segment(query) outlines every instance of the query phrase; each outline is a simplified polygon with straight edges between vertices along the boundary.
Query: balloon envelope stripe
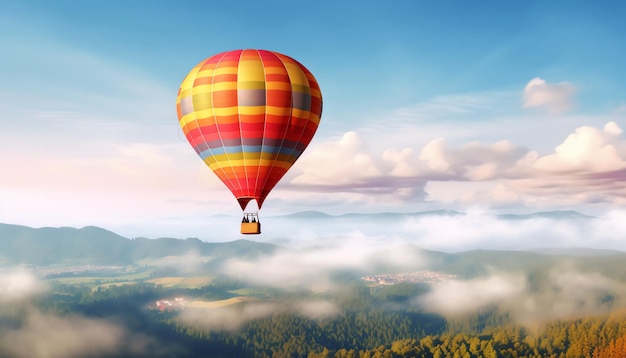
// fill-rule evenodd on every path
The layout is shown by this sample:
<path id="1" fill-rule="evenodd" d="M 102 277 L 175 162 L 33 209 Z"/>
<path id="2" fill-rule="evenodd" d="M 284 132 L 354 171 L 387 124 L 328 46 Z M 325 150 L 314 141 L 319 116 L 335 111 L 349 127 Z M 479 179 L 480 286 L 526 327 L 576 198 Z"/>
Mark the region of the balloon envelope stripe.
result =
<path id="1" fill-rule="evenodd" d="M 277 146 L 273 147 L 267 146 L 255 146 L 239 145 L 237 146 L 228 146 L 213 148 L 201 152 L 201 157 L 205 158 L 211 155 L 232 154 L 252 152 L 255 153 L 271 153 L 275 154 L 278 153 L 293 156 L 299 156 L 303 151 L 296 148 L 290 148 L 282 146 Z"/>
<path id="2" fill-rule="evenodd" d="M 318 83 L 310 71 L 297 61 L 279 53 L 263 50 L 237 50 L 221 53 L 210 57 L 197 64 L 182 82 L 178 92 L 176 110 L 182 130 L 195 151 L 218 176 L 237 198 L 242 208 L 252 199 L 256 199 L 260 208 L 268 194 L 307 147 L 318 126 L 322 109 L 322 98 Z"/>

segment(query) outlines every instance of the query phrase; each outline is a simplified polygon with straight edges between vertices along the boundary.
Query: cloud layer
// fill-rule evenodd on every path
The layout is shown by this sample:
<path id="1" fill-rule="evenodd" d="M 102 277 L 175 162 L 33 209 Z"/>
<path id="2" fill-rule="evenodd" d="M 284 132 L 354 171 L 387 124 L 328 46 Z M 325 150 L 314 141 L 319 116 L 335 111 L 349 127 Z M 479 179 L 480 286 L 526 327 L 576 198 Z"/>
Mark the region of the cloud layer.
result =
<path id="1" fill-rule="evenodd" d="M 65 358 L 108 355 L 126 355 L 130 356 L 152 352 L 157 356 L 165 351 L 153 339 L 140 333 L 131 332 L 120 323 L 107 319 L 87 317 L 75 314 L 62 316 L 46 312 L 37 308 L 32 303 L 32 299 L 46 291 L 46 286 L 29 271 L 19 269 L 0 271 L 0 322 L 12 322 L 12 324 L 0 324 L 0 356 L 17 357 Z"/>
<path id="2" fill-rule="evenodd" d="M 472 314 L 489 307 L 497 307 L 501 312 L 509 314 L 516 323 L 532 326 L 554 320 L 594 315 L 605 314 L 618 307 L 623 307 L 626 303 L 626 285 L 594 273 L 583 273 L 567 267 L 558 267 L 549 272 L 546 279 L 531 283 L 524 275 L 518 274 L 494 273 L 490 276 L 466 281 L 451 281 L 434 287 L 432 291 L 417 299 L 416 303 L 425 308 L 452 318 L 459 315 Z"/>
<path id="3" fill-rule="evenodd" d="M 491 144 L 474 142 L 455 148 L 448 145 L 443 138 L 434 139 L 420 148 L 390 148 L 377 152 L 367 147 L 358 133 L 349 132 L 337 140 L 321 144 L 301 159 L 300 171 L 289 181 L 289 185 L 298 190 L 310 190 L 322 192 L 356 193 L 370 197 L 381 197 L 380 201 L 390 200 L 421 200 L 426 198 L 437 201 L 438 197 L 429 192 L 426 186 L 433 183 L 467 183 L 465 193 L 456 197 L 457 201 L 473 201 L 481 203 L 480 197 L 472 197 L 471 192 L 473 183 L 492 182 L 490 192 L 482 194 L 485 202 L 509 201 L 528 206 L 543 200 L 551 201 L 555 204 L 570 205 L 590 203 L 624 204 L 625 200 L 624 182 L 626 178 L 626 139 L 622 135 L 623 131 L 616 122 L 608 122 L 602 129 L 589 126 L 579 127 L 549 154 L 542 155 L 536 151 L 519 147 L 508 141 L 501 141 Z"/>
<path id="4" fill-rule="evenodd" d="M 535 77 L 525 86 L 523 96 L 523 108 L 538 108 L 552 114 L 559 114 L 570 110 L 573 106 L 572 98 L 576 92 L 576 88 L 571 84 L 567 82 L 552 84 L 548 83 L 539 77 Z"/>
<path id="5" fill-rule="evenodd" d="M 287 313 L 310 319 L 316 320 L 330 318 L 340 313 L 339 307 L 332 302 L 321 300 L 303 300 L 305 301 L 276 303 L 266 302 L 249 302 L 241 306 L 228 306 L 216 308 L 197 308 L 185 310 L 176 318 L 188 325 L 199 327 L 207 331 L 219 331 L 223 330 L 232 331 L 236 330 L 250 321 L 256 319 L 264 318 L 281 313 Z"/>

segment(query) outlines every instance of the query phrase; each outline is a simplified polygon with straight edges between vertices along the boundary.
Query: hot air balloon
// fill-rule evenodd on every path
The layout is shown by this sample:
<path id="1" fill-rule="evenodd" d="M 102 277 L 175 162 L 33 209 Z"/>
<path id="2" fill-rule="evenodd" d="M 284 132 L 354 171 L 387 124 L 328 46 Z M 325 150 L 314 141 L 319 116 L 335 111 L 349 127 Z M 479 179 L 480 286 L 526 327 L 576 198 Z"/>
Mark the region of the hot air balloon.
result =
<path id="1" fill-rule="evenodd" d="M 179 88 L 176 105 L 179 123 L 188 141 L 199 156 L 234 195 L 244 213 L 241 229 L 241 234 L 260 234 L 260 224 L 257 213 L 245 213 L 247 204 L 255 199 L 259 209 L 270 192 L 305 150 L 316 132 L 322 113 L 322 98 L 319 86 L 311 72 L 296 60 L 280 53 L 264 50 L 245 49 L 224 52 L 210 57 L 202 61 L 189 72 Z"/>

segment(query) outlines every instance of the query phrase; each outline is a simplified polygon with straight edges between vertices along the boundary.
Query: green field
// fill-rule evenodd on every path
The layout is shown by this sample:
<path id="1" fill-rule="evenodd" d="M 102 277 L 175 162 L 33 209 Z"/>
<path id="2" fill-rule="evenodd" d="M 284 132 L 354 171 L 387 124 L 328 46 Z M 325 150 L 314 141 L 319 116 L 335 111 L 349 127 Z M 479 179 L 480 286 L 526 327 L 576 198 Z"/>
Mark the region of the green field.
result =
<path id="1" fill-rule="evenodd" d="M 190 302 L 185 306 L 192 308 L 216 308 L 228 306 L 239 303 L 244 302 L 248 302 L 256 299 L 249 297 L 234 297 L 227 299 L 223 300 L 211 301 L 195 300 Z"/>
<path id="2" fill-rule="evenodd" d="M 152 271 L 143 271 L 134 273 L 117 275 L 113 274 L 94 275 L 93 272 L 86 273 L 84 277 L 79 274 L 69 277 L 56 277 L 47 279 L 48 282 L 75 285 L 85 284 L 90 285 L 95 285 L 105 283 L 111 283 L 132 282 L 143 281 L 151 276 Z"/>
<path id="3" fill-rule="evenodd" d="M 152 283 L 166 287 L 193 288 L 197 288 L 208 285 L 213 281 L 213 277 L 209 276 L 195 276 L 191 277 L 175 276 L 168 276 L 164 277 L 149 279 L 144 282 Z"/>

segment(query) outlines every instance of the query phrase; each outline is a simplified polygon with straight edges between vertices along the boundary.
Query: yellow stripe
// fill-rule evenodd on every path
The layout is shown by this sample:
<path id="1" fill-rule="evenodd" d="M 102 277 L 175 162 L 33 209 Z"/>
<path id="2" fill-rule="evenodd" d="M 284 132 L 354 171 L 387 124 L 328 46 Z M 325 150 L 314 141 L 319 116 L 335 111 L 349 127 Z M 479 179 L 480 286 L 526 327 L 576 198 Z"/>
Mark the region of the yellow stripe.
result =
<path id="1" fill-rule="evenodd" d="M 194 113 L 193 112 L 183 116 L 179 121 L 180 126 L 183 127 L 187 126 L 189 123 L 194 121 L 195 119 Z"/>
<path id="2" fill-rule="evenodd" d="M 208 114 L 202 115 L 201 116 L 199 112 L 198 115 L 199 117 L 203 117 L 215 115 L 216 117 L 221 116 L 226 116 L 237 115 L 238 113 L 238 106 L 231 106 L 233 107 L 214 108 L 213 111 L 215 111 Z"/>
<path id="3" fill-rule="evenodd" d="M 304 118 L 308 118 L 310 113 L 310 111 L 303 110 L 295 108 L 293 108 L 292 111 L 292 115 L 293 117 Z"/>
<path id="4" fill-rule="evenodd" d="M 191 96 L 192 88 L 181 88 L 181 90 L 180 97 L 183 98 L 189 97 Z"/>
<path id="5" fill-rule="evenodd" d="M 296 84 L 309 87 L 308 86 L 308 79 L 306 75 L 298 65 L 294 63 L 287 62 L 286 61 L 285 66 L 289 75 L 290 79 L 293 84 Z"/>
<path id="6" fill-rule="evenodd" d="M 197 79 L 209 78 L 209 79 L 213 77 L 214 73 L 214 69 L 210 68 L 212 69 L 203 69 L 196 73 L 194 80 Z"/>
<path id="7" fill-rule="evenodd" d="M 265 114 L 265 110 L 266 106 L 239 106 L 238 114 L 249 115 L 258 115 Z"/>
<path id="8" fill-rule="evenodd" d="M 239 107 L 217 108 L 206 108 L 195 110 L 194 112 L 184 115 L 180 120 L 180 125 L 184 126 L 198 118 L 225 117 L 235 115 L 239 113 L 243 114 L 254 115 L 264 114 L 265 113 L 269 115 L 282 116 L 289 115 L 291 108 L 286 107 L 264 106 L 260 106 L 256 107 Z M 306 118 L 318 124 L 320 120 L 320 117 L 311 113 L 311 115 L 301 115 L 310 112 L 294 109 L 294 116 L 297 112 L 299 117 Z M 259 113 L 253 113 L 239 110 L 242 108 L 256 108 Z M 218 119 L 222 123 L 226 123 L 225 119 Z"/>
<path id="9" fill-rule="evenodd" d="M 191 116 L 195 115 L 196 116 L 189 121 L 196 119 L 194 118 L 208 118 L 213 117 L 213 109 L 204 109 L 202 110 L 196 110 L 188 115 L 192 115 Z"/>
<path id="10" fill-rule="evenodd" d="M 219 82 L 213 83 L 212 88 L 213 91 L 230 90 L 236 90 L 237 88 L 237 82 L 231 81 L 229 82 Z"/>
<path id="11" fill-rule="evenodd" d="M 296 159 L 296 157 L 290 155 L 282 154 L 275 158 L 275 154 L 271 153 L 263 152 L 258 152 L 256 153 L 247 153 L 252 155 L 250 157 L 246 156 L 246 163 L 248 163 L 248 159 L 253 160 L 259 159 L 259 165 L 271 165 L 272 162 L 294 162 Z M 243 153 L 239 153 L 235 154 L 222 154 L 210 156 L 206 157 L 204 160 L 207 165 L 212 165 L 216 163 L 224 163 L 230 160 L 238 160 L 242 162 L 244 158 Z"/>
<path id="12" fill-rule="evenodd" d="M 246 160 L 247 165 L 250 163 L 254 163 L 259 164 L 259 163 L 262 158 L 261 159 L 262 153 L 260 152 L 245 152 L 247 153 L 243 153 Z"/>
<path id="13" fill-rule="evenodd" d="M 235 167 L 239 166 L 244 167 L 244 166 L 251 167 L 245 164 L 243 160 L 226 160 L 224 161 L 216 162 L 212 164 L 207 164 L 212 171 L 217 169 Z M 293 163 L 279 161 L 265 160 L 261 160 L 255 167 L 262 166 L 269 166 L 280 167 L 285 169 L 289 169 Z"/>
<path id="14" fill-rule="evenodd" d="M 253 60 L 243 60 L 239 62 L 238 81 L 242 82 L 255 81 L 265 81 L 265 76 L 263 66 L 261 62 L 257 58 Z"/>
<path id="15" fill-rule="evenodd" d="M 198 85 L 189 89 L 189 94 L 193 93 L 193 95 L 201 94 L 205 94 L 210 93 L 212 89 L 212 85 L 208 84 L 204 84 L 202 85 Z"/>
<path id="16" fill-rule="evenodd" d="M 212 99 L 210 95 L 205 95 L 203 94 L 197 95 L 194 93 L 192 100 L 194 111 L 195 112 L 196 112 L 212 108 Z"/>
<path id="17" fill-rule="evenodd" d="M 238 72 L 238 67 L 236 66 L 221 66 L 216 69 L 217 70 L 211 71 L 213 72 L 207 75 L 211 76 L 215 76 L 227 74 L 237 74 Z M 198 73 L 200 74 L 198 75 L 204 75 L 203 71 L 202 71 Z"/>
<path id="18" fill-rule="evenodd" d="M 290 107 L 282 107 L 270 106 L 266 106 L 266 113 L 269 115 L 284 116 L 288 116 L 291 109 Z"/>
<path id="19" fill-rule="evenodd" d="M 197 73 L 195 77 L 196 78 L 210 78 L 212 77 L 214 73 L 214 69 L 212 68 L 206 68 L 208 69 L 203 69 L 198 72 Z"/>
<path id="20" fill-rule="evenodd" d="M 217 108 L 209 109 L 205 108 L 196 110 L 194 112 L 198 118 L 205 118 L 214 116 L 218 117 L 223 116 L 230 116 L 240 114 L 257 115 L 266 113 L 270 115 L 281 116 L 289 115 L 291 108 L 287 107 L 265 106 L 244 107 L 233 106 L 233 107 Z M 241 111 L 240 108 L 258 108 L 257 110 L 249 112 Z M 304 111 L 298 110 L 300 114 Z"/>

